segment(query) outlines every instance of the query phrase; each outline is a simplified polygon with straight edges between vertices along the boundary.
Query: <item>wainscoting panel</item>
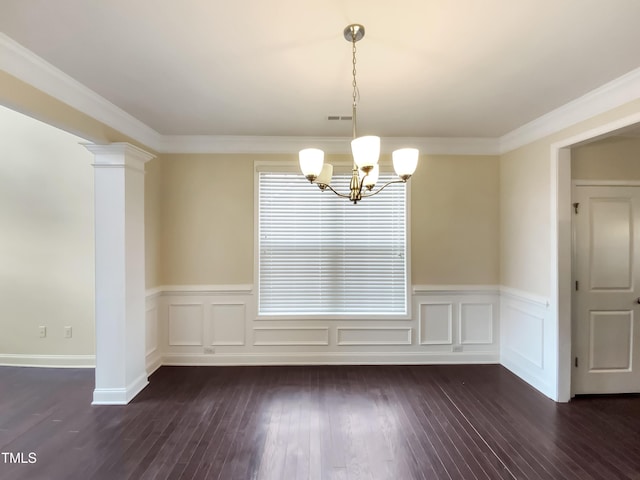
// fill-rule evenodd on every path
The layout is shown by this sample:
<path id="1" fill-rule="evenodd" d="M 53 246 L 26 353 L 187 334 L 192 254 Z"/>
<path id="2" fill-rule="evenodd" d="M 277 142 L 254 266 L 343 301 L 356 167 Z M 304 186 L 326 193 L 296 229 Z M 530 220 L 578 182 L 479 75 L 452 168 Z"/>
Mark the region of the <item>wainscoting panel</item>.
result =
<path id="1" fill-rule="evenodd" d="M 387 327 L 338 327 L 336 344 L 339 346 L 360 345 L 411 345 L 412 341 L 412 329 L 408 327 L 399 328 Z"/>
<path id="2" fill-rule="evenodd" d="M 453 303 L 420 303 L 420 345 L 449 345 L 453 343 Z"/>
<path id="3" fill-rule="evenodd" d="M 158 347 L 158 343 L 157 306 L 154 305 L 150 307 L 147 307 L 146 312 L 145 322 L 146 328 L 146 355 L 148 356 L 156 352 Z"/>
<path id="4" fill-rule="evenodd" d="M 488 345 L 493 343 L 494 304 L 490 303 L 460 303 L 459 328 L 460 336 L 459 343 L 463 345 L 480 344 Z"/>
<path id="5" fill-rule="evenodd" d="M 170 304 L 168 309 L 169 335 L 169 346 L 203 346 L 203 307 L 202 303 L 184 303 L 182 304 Z"/>
<path id="6" fill-rule="evenodd" d="M 419 345 L 424 349 L 431 349 L 442 352 L 449 352 L 451 360 L 459 363 L 484 362 L 496 362 L 498 358 L 500 334 L 500 290 L 498 286 L 488 285 L 432 285 L 432 286 L 414 286 L 414 311 L 418 311 Z"/>
<path id="7" fill-rule="evenodd" d="M 210 336 L 210 345 L 217 346 L 236 346 L 245 345 L 245 331 L 246 305 L 243 303 L 218 303 L 210 303 L 210 314 L 209 318 Z"/>
<path id="8" fill-rule="evenodd" d="M 159 332 L 158 307 L 158 295 L 147 296 L 146 305 L 145 321 L 146 363 L 146 369 L 147 375 L 151 375 L 161 365 L 162 357 L 161 359 Z"/>
<path id="9" fill-rule="evenodd" d="M 255 294 L 251 285 L 187 286 L 156 287 L 157 334 L 157 349 L 164 365 L 335 364 L 373 364 L 497 363 L 499 359 L 499 288 L 490 286 L 422 287 L 414 290 L 411 307 L 412 318 L 332 319 L 257 319 Z M 153 329 L 149 324 L 147 332 L 153 337 Z"/>
<path id="10" fill-rule="evenodd" d="M 254 340 L 253 344 L 257 346 L 305 346 L 320 345 L 325 346 L 329 345 L 329 328 L 299 327 L 257 327 L 252 330 L 254 330 Z"/>
<path id="11" fill-rule="evenodd" d="M 504 307 L 506 317 L 510 320 L 505 326 L 505 348 L 520 356 L 534 367 L 542 369 L 544 361 L 543 357 L 544 335 L 544 317 L 531 309 L 525 309 L 510 303 L 506 303 Z"/>
<path id="12" fill-rule="evenodd" d="M 501 323 L 500 357 L 502 364 L 524 380 L 548 396 L 552 396 L 556 388 L 552 383 L 556 373 L 549 371 L 549 366 L 554 364 L 552 357 L 556 355 L 554 341 L 554 327 L 551 323 L 551 316 L 549 311 L 547 299 L 509 288 L 503 288 L 501 295 L 500 315 Z"/>

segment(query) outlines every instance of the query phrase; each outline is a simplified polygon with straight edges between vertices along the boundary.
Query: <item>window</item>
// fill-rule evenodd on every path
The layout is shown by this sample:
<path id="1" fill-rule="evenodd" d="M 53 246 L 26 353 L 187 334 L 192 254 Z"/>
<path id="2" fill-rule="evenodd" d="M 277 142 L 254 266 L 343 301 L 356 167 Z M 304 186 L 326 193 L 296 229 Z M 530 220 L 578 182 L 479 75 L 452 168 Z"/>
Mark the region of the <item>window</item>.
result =
<path id="1" fill-rule="evenodd" d="M 407 315 L 407 227 L 406 184 L 392 184 L 379 195 L 363 200 L 356 205 L 327 191 L 323 193 L 296 172 L 276 172 L 258 171 L 258 243 L 257 247 L 258 289 L 258 314 L 270 316 L 314 315 L 341 316 Z M 335 174 L 331 185 L 342 192 L 348 191 L 350 174 Z M 392 180 L 392 175 L 381 173 L 379 184 Z"/>

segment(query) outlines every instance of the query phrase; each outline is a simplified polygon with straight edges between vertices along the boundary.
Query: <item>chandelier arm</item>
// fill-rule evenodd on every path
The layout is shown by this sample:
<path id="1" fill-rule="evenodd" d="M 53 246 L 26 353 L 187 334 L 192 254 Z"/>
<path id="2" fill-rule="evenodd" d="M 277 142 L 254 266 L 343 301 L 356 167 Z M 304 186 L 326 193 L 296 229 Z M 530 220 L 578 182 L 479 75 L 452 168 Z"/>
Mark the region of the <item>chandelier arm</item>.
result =
<path id="1" fill-rule="evenodd" d="M 361 178 L 359 178 L 359 183 L 358 198 L 362 198 L 363 197 L 362 192 L 364 184 L 364 181 L 369 174 L 369 171 L 365 171 L 364 174 L 365 175 Z"/>
<path id="2" fill-rule="evenodd" d="M 392 184 L 401 183 L 406 183 L 406 180 L 398 179 L 400 180 L 395 180 L 388 182 L 374 192 L 369 194 L 364 194 L 363 193 L 362 198 L 366 198 L 371 197 L 378 194 L 379 193 L 388 186 Z"/>
<path id="3" fill-rule="evenodd" d="M 327 184 L 318 184 L 323 191 L 326 187 L 339 197 L 346 198 L 350 199 L 350 195 L 343 194 L 335 190 L 334 188 Z M 324 186 L 324 188 L 321 186 L 322 185 Z"/>

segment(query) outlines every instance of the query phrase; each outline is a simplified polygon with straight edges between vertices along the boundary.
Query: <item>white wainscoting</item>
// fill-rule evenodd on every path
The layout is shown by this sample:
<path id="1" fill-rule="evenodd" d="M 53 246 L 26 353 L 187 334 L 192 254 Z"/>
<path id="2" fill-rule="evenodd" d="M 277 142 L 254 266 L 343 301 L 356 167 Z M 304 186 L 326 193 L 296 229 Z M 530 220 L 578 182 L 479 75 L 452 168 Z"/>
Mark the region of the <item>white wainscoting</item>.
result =
<path id="1" fill-rule="evenodd" d="M 146 369 L 147 375 L 150 375 L 161 366 L 162 362 L 160 343 L 158 312 L 158 300 L 160 292 L 154 289 L 153 291 L 147 292 L 145 317 Z"/>
<path id="2" fill-rule="evenodd" d="M 499 359 L 500 320 L 499 303 L 500 286 L 492 285 L 423 285 L 414 287 L 414 312 L 417 312 L 418 334 L 419 344 L 424 347 L 450 353 L 449 358 L 456 360 L 452 363 L 498 363 Z"/>
<path id="3" fill-rule="evenodd" d="M 553 316 L 550 311 L 548 299 L 510 288 L 489 285 L 437 286 L 426 285 L 414 286 L 412 298 L 413 318 L 406 320 L 294 320 L 278 321 L 256 320 L 256 304 L 252 285 L 222 285 L 218 286 L 178 286 L 158 287 L 147 291 L 145 326 L 147 375 L 151 374 L 161 365 L 379 364 L 500 363 L 550 398 L 555 390 L 555 352 Z M 16 355 L 0 354 L 0 365 L 59 367 L 92 367 L 96 364 L 94 355 Z"/>
<path id="4" fill-rule="evenodd" d="M 168 365 L 377 364 L 494 363 L 499 363 L 499 290 L 498 286 L 415 286 L 412 298 L 413 318 L 407 319 L 266 320 L 257 318 L 255 294 L 252 285 L 189 286 L 161 286 L 151 291 L 147 304 L 147 333 L 154 339 L 147 339 L 147 365 Z"/>
<path id="5" fill-rule="evenodd" d="M 555 386 L 551 384 L 556 376 L 556 371 L 551 371 L 555 364 L 553 360 L 557 354 L 552 339 L 554 335 L 553 329 L 558 327 L 551 324 L 552 320 L 549 310 L 549 303 L 548 299 L 510 288 L 502 287 L 500 299 L 501 339 L 500 359 L 502 364 L 521 378 L 549 397 L 554 396 Z"/>

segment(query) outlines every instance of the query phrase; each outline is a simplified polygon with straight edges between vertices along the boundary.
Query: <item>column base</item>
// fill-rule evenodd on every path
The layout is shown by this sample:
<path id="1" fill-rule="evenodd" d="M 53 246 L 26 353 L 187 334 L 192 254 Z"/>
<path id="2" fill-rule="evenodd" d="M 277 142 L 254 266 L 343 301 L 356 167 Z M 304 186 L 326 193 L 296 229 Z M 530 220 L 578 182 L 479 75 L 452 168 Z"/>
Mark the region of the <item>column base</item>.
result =
<path id="1" fill-rule="evenodd" d="M 98 388 L 94 389 L 92 405 L 126 405 L 149 384 L 146 374 L 145 373 L 125 388 Z"/>

